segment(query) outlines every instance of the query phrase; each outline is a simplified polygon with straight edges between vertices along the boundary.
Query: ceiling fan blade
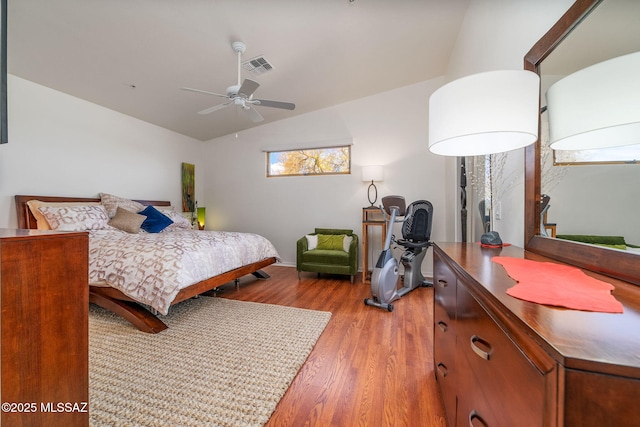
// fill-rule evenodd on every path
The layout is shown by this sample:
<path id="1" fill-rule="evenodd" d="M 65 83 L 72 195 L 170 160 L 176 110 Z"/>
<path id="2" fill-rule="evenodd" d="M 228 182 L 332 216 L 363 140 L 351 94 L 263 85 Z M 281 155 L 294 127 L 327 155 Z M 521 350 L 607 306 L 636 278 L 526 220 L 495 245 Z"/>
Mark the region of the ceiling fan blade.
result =
<path id="1" fill-rule="evenodd" d="M 258 101 L 256 104 L 261 106 L 277 108 L 290 110 L 294 110 L 296 105 L 292 103 L 276 101 L 259 99 L 255 99 L 252 101 Z"/>
<path id="2" fill-rule="evenodd" d="M 264 119 L 261 114 L 254 109 L 248 106 L 246 107 L 248 108 L 243 108 L 243 109 L 247 114 L 252 121 L 255 122 L 260 122 L 264 120 Z"/>
<path id="3" fill-rule="evenodd" d="M 227 95 L 224 95 L 208 91 L 197 89 L 185 87 L 180 88 L 183 90 L 201 93 L 218 96 L 219 97 L 223 97 L 227 98 Z"/>
<path id="4" fill-rule="evenodd" d="M 197 113 L 203 115 L 208 114 L 226 107 L 232 104 L 234 102 L 232 101 L 228 101 L 228 102 L 211 107 L 208 108 L 200 111 Z"/>
<path id="5" fill-rule="evenodd" d="M 249 79 L 245 79 L 240 87 L 238 91 L 238 95 L 243 95 L 247 98 L 251 97 L 251 96 L 260 85 L 260 84 L 254 81 Z"/>

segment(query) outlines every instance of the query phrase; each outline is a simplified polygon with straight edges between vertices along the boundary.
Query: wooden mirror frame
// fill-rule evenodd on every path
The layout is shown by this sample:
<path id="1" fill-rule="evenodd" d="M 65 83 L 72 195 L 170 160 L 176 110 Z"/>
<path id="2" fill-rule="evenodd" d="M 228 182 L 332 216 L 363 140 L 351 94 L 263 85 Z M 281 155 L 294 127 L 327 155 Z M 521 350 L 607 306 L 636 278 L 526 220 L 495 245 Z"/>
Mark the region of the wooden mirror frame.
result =
<path id="1" fill-rule="evenodd" d="M 534 144 L 525 148 L 525 228 L 524 233 L 525 249 L 553 259 L 640 285 L 640 255 L 627 253 L 621 250 L 610 249 L 558 239 L 540 236 L 540 206 L 541 180 L 540 139 Z M 540 74 L 540 64 L 569 33 L 602 2 L 607 0 L 577 0 L 559 20 L 531 49 L 524 58 L 524 68 Z"/>

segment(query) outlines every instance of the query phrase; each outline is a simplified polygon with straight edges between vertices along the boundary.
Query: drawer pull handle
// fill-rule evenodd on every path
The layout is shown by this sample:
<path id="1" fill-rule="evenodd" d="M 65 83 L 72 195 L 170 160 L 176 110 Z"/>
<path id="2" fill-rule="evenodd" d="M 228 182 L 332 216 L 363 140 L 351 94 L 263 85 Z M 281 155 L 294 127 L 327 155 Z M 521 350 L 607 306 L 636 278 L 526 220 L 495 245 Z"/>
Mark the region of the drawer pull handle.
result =
<path id="1" fill-rule="evenodd" d="M 444 288 L 448 286 L 448 282 L 445 280 L 439 279 L 438 282 L 441 287 Z"/>
<path id="2" fill-rule="evenodd" d="M 448 328 L 448 326 L 445 322 L 439 321 L 438 324 L 439 328 L 443 331 L 441 332 L 446 332 Z"/>
<path id="3" fill-rule="evenodd" d="M 437 368 L 438 373 L 444 378 L 445 377 L 448 375 L 448 370 L 446 366 L 442 363 L 438 363 Z"/>
<path id="4" fill-rule="evenodd" d="M 493 352 L 493 350 L 489 342 L 488 342 L 482 338 L 476 335 L 472 335 L 470 340 L 470 344 L 473 351 L 480 357 L 485 360 L 490 360 L 491 355 Z M 480 345 L 484 348 L 482 348 L 478 345 Z"/>
<path id="5" fill-rule="evenodd" d="M 477 427 L 475 426 L 478 425 L 473 422 L 476 421 L 481 425 L 485 427 L 488 427 L 488 425 L 484 419 L 475 411 L 477 410 L 472 410 L 469 414 L 469 426 L 472 427 Z"/>

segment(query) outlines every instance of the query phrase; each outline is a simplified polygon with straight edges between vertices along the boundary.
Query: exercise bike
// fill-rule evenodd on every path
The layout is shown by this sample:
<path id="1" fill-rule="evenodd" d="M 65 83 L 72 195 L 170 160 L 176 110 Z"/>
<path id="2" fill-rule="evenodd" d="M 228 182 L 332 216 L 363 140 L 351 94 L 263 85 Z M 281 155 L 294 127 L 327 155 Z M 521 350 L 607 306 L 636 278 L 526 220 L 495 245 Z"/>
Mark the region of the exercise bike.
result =
<path id="1" fill-rule="evenodd" d="M 383 249 L 377 261 L 372 274 L 371 283 L 372 298 L 365 298 L 364 304 L 385 309 L 392 313 L 393 309 L 392 302 L 400 298 L 416 288 L 432 286 L 433 283 L 426 280 L 421 271 L 421 266 L 428 249 L 432 244 L 430 237 L 432 224 L 433 206 L 429 201 L 423 200 L 415 201 L 407 207 L 403 196 L 387 196 L 382 198 L 382 204 L 381 209 L 387 223 L 387 232 Z M 406 249 L 399 259 L 404 268 L 404 275 L 402 276 L 403 286 L 398 289 L 399 263 L 393 256 L 391 246 L 394 242 Z M 402 229 L 403 239 L 395 240 L 393 233 L 393 224 L 402 222 Z"/>

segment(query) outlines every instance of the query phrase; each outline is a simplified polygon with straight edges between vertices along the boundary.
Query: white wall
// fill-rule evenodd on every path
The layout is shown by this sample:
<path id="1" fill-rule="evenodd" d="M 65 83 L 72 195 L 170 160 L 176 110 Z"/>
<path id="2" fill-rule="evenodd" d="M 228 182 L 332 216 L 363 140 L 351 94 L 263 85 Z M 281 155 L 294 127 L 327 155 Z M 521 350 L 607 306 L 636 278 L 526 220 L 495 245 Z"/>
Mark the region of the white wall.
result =
<path id="1" fill-rule="evenodd" d="M 452 218 L 446 214 L 445 158 L 428 152 L 428 99 L 431 93 L 442 84 L 442 79 L 436 79 L 258 127 L 239 133 L 237 138 L 229 136 L 208 141 L 206 151 L 207 182 L 206 186 L 207 228 L 254 231 L 269 238 L 277 248 L 285 264 L 295 265 L 295 240 L 317 227 L 351 228 L 361 237 L 361 219 L 362 207 L 367 206 L 367 184 L 361 181 L 361 167 L 365 165 L 384 165 L 384 181 L 378 184 L 378 205 L 382 196 L 393 194 L 403 195 L 408 203 L 418 199 L 426 199 L 432 202 L 435 209 L 432 240 L 452 239 L 444 232 Z M 266 178 L 266 157 L 261 147 L 298 142 L 303 149 L 306 142 L 341 140 L 352 137 L 352 171 L 350 175 Z M 430 260 L 422 268 L 427 274 L 431 271 Z"/>
<path id="2" fill-rule="evenodd" d="M 468 9 L 456 44 L 452 53 L 446 78 L 447 82 L 468 75 L 481 72 L 504 69 L 523 69 L 524 57 L 533 45 L 539 40 L 573 3 L 573 0 L 473 0 Z M 524 148 L 510 152 L 505 169 L 505 174 L 518 174 L 516 182 L 500 201 L 502 206 L 502 220 L 495 220 L 493 228 L 501 234 L 503 240 L 520 246 L 524 245 Z M 453 209 L 456 214 L 460 209 Z M 478 214 L 475 208 L 473 215 Z"/>
<path id="3" fill-rule="evenodd" d="M 9 75 L 8 86 L 9 143 L 0 147 L 0 228 L 17 228 L 14 198 L 15 194 L 56 195 L 83 197 L 96 197 L 100 191 L 124 197 L 171 201 L 174 206 L 181 206 L 181 162 L 196 164 L 196 194 L 199 198 L 204 192 L 203 184 L 205 177 L 205 168 L 201 160 L 204 143 L 11 75 Z"/>

